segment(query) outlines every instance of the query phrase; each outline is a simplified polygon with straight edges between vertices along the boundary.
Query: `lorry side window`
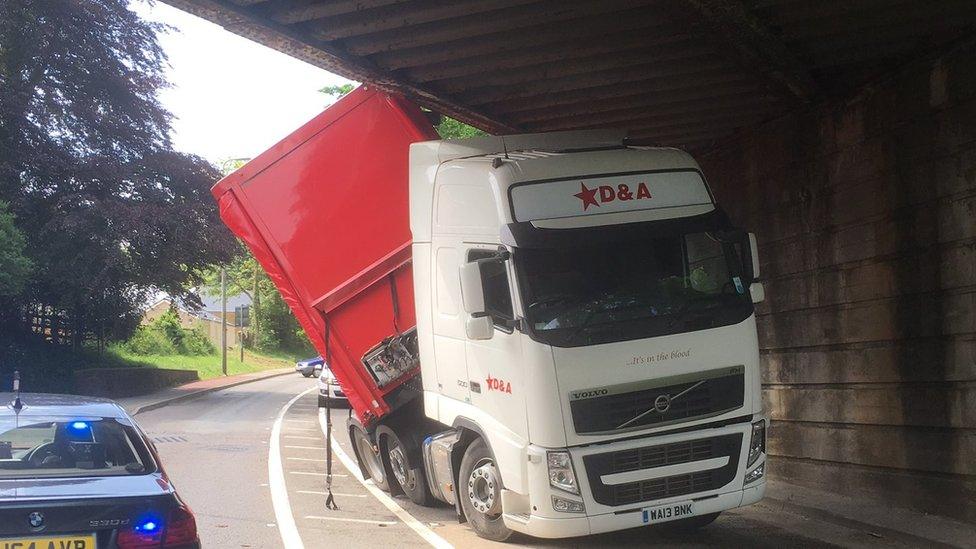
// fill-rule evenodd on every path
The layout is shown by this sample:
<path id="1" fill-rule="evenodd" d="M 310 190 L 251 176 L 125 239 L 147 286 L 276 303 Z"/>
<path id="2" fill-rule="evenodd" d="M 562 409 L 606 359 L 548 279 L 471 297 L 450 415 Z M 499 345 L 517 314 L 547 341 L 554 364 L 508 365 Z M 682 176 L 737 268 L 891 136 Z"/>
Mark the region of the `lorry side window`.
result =
<path id="1" fill-rule="evenodd" d="M 486 311 L 492 318 L 496 325 L 508 327 L 507 321 L 514 320 L 514 315 L 510 289 L 506 268 L 504 262 L 485 262 L 480 264 L 480 268 L 484 287 Z M 468 261 L 470 262 L 495 256 L 497 252 L 493 250 L 473 249 L 468 251 Z"/>

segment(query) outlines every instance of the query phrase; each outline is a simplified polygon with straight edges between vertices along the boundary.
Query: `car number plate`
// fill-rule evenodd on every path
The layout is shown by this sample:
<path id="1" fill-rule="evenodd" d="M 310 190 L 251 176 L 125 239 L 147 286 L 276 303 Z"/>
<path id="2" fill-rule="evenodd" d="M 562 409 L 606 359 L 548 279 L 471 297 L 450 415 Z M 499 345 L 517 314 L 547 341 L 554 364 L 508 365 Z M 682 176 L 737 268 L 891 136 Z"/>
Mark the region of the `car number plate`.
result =
<path id="1" fill-rule="evenodd" d="M 669 521 L 694 516 L 694 502 L 679 502 L 666 505 L 646 508 L 642 510 L 643 523 L 650 524 Z"/>
<path id="2" fill-rule="evenodd" d="M 76 535 L 62 535 L 24 538 L 0 538 L 0 549 L 96 549 L 95 538 L 93 534 Z"/>

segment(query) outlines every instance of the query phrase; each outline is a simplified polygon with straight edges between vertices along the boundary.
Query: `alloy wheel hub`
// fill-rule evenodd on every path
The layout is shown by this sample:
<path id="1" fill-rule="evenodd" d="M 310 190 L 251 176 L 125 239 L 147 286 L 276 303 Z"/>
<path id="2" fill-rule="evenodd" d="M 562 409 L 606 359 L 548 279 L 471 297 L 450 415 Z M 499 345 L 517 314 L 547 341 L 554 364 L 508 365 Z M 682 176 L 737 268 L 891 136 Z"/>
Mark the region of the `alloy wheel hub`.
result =
<path id="1" fill-rule="evenodd" d="M 494 465 L 490 462 L 486 462 L 473 470 L 469 477 L 467 490 L 469 499 L 475 509 L 486 515 L 496 515 L 500 513 L 500 502 L 497 496 L 498 483 Z"/>

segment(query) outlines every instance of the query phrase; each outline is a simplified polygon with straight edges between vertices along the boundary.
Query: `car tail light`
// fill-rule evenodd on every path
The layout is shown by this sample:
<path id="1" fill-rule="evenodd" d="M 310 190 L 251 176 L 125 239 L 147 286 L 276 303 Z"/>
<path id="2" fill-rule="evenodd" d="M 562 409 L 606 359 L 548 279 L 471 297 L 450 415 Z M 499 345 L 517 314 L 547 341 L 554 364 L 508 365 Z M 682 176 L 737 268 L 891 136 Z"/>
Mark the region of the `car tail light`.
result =
<path id="1" fill-rule="evenodd" d="M 198 544 L 198 535 L 194 517 L 190 509 L 184 506 L 173 508 L 165 520 L 158 520 L 154 518 L 142 519 L 136 526 L 119 531 L 117 541 L 118 549 L 140 549 L 187 546 Z"/>
<path id="2" fill-rule="evenodd" d="M 170 513 L 169 522 L 164 533 L 163 547 L 172 547 L 180 545 L 196 543 L 198 541 L 198 537 L 195 519 L 191 511 L 186 507 L 177 507 Z"/>

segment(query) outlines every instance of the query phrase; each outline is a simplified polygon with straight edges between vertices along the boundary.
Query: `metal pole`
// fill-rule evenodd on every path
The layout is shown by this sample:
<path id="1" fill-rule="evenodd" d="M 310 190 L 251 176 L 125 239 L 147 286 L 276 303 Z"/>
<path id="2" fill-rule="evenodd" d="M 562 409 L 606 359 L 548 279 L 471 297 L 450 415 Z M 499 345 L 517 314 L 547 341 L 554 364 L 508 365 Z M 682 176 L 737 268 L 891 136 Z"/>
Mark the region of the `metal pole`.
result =
<path id="1" fill-rule="evenodd" d="M 224 268 L 221 268 L 220 276 L 221 280 L 221 349 L 222 371 L 223 375 L 227 376 L 227 324 L 226 319 L 227 307 L 226 284 L 226 273 Z"/>

